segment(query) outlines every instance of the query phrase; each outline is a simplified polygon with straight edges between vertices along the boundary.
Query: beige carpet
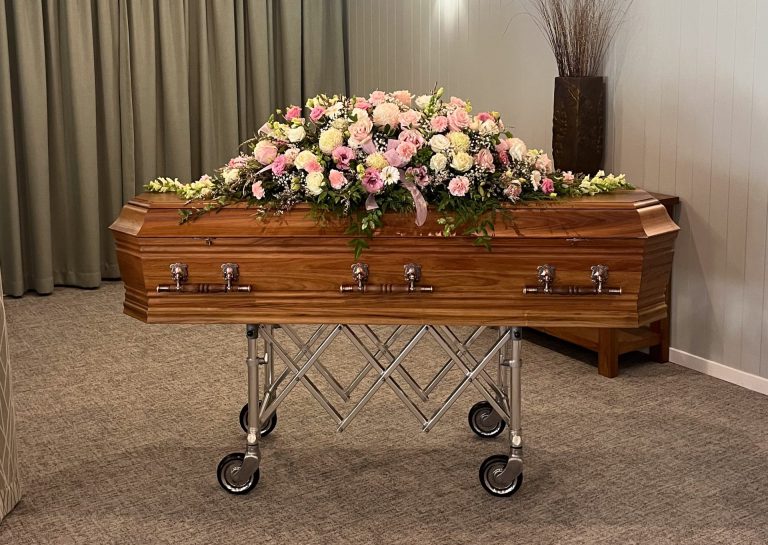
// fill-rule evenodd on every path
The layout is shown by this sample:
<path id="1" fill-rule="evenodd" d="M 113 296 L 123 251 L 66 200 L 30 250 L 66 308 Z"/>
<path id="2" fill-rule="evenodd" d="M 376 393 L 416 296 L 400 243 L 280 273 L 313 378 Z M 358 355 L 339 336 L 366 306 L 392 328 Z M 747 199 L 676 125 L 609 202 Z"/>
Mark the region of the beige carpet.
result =
<path id="1" fill-rule="evenodd" d="M 51 296 L 6 300 L 14 364 L 23 500 L 0 526 L 0 543 L 19 545 L 34 543 L 323 544 L 350 543 L 410 544 L 583 543 L 768 543 L 768 398 L 670 364 L 647 363 L 640 356 L 625 361 L 619 379 L 599 378 L 588 353 L 572 350 L 565 356 L 528 341 L 524 347 L 525 484 L 511 499 L 490 498 L 480 487 L 476 470 L 485 456 L 506 451 L 503 439 L 481 441 L 468 430 L 465 411 L 480 397 L 470 389 L 431 434 L 421 434 L 415 420 L 385 387 L 344 434 L 335 433 L 332 421 L 300 386 L 280 409 L 277 429 L 264 443 L 261 483 L 248 497 L 225 494 L 216 483 L 215 468 L 221 456 L 244 447 L 236 417 L 245 398 L 242 327 L 148 326 L 121 315 L 122 285 L 113 282 L 96 291 L 59 289 Z M 323 361 L 344 376 L 349 376 L 358 361 L 343 344 Z M 426 346 L 410 363 L 420 379 L 440 363 Z"/>

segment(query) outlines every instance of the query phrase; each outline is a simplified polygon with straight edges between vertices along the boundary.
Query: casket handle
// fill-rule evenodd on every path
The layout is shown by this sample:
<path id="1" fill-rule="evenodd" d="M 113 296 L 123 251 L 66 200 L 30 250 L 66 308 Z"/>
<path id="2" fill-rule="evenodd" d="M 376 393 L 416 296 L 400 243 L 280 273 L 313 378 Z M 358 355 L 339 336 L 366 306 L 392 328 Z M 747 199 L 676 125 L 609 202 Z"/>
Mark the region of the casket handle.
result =
<path id="1" fill-rule="evenodd" d="M 225 263 L 221 265 L 221 270 L 226 284 L 184 284 L 188 279 L 188 266 L 183 263 L 174 263 L 170 265 L 171 277 L 174 281 L 176 285 L 158 285 L 156 289 L 157 293 L 166 293 L 170 292 L 183 293 L 251 293 L 251 285 L 235 285 L 232 283 L 239 279 L 239 266 L 235 263 Z"/>
<path id="2" fill-rule="evenodd" d="M 369 268 L 367 263 L 359 262 L 352 265 L 352 276 L 356 283 L 352 285 L 346 284 L 342 284 L 339 289 L 340 293 L 350 293 L 355 292 L 373 294 L 424 293 L 430 293 L 434 291 L 434 286 L 419 286 L 415 285 L 421 280 L 421 266 L 414 263 L 408 263 L 404 265 L 404 279 L 407 284 L 366 284 L 369 277 Z"/>
<path id="3" fill-rule="evenodd" d="M 524 286 L 523 294 L 573 295 L 622 295 L 622 287 L 610 287 L 606 286 L 608 280 L 609 266 L 601 264 L 595 265 L 590 268 L 590 279 L 593 285 L 591 286 L 554 286 L 556 267 L 547 264 L 537 267 L 537 274 L 538 286 Z"/>

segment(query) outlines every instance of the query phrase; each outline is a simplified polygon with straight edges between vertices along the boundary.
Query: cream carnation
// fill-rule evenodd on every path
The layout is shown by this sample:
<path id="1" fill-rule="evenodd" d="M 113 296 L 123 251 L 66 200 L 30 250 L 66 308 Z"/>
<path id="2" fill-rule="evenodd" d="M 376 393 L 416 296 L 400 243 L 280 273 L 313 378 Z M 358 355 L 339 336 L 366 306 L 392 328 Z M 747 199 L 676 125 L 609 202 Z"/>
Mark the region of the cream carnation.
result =
<path id="1" fill-rule="evenodd" d="M 239 169 L 235 168 L 228 168 L 223 173 L 225 181 L 229 184 L 231 184 L 238 179 L 239 175 Z"/>
<path id="2" fill-rule="evenodd" d="M 451 142 L 445 135 L 438 134 L 431 137 L 429 141 L 430 147 L 435 152 L 442 152 L 447 150 L 451 146 Z"/>
<path id="3" fill-rule="evenodd" d="M 474 161 L 472 157 L 468 153 L 464 152 L 459 152 L 455 154 L 451 163 L 451 167 L 456 170 L 460 172 L 465 172 L 472 168 Z"/>
<path id="4" fill-rule="evenodd" d="M 491 119 L 487 119 L 481 123 L 479 130 L 480 135 L 496 135 L 500 133 L 498 125 L 495 121 Z"/>
<path id="5" fill-rule="evenodd" d="M 343 144 L 343 133 L 339 130 L 335 128 L 331 128 L 321 132 L 318 142 L 319 147 L 322 152 L 327 155 L 331 155 L 332 151 Z"/>
<path id="6" fill-rule="evenodd" d="M 373 123 L 378 127 L 385 127 L 383 126 L 395 127 L 398 123 L 398 119 L 400 112 L 399 107 L 393 103 L 385 103 L 380 104 L 374 108 L 373 115 Z"/>
<path id="7" fill-rule="evenodd" d="M 323 172 L 312 172 L 306 176 L 306 181 L 305 179 L 307 193 L 316 196 L 322 192 L 322 188 L 324 184 L 324 176 Z"/>
<path id="8" fill-rule="evenodd" d="M 469 149 L 470 141 L 469 137 L 465 133 L 461 132 L 456 132 L 454 131 L 449 133 L 447 137 L 455 150 L 460 151 L 466 151 Z"/>
<path id="9" fill-rule="evenodd" d="M 381 171 L 381 170 L 390 165 L 387 160 L 382 153 L 376 153 L 369 155 L 366 159 L 366 165 Z"/>
<path id="10" fill-rule="evenodd" d="M 447 158 L 444 154 L 440 153 L 435 153 L 430 160 L 429 166 L 432 171 L 436 172 L 443 171 L 447 166 Z"/>

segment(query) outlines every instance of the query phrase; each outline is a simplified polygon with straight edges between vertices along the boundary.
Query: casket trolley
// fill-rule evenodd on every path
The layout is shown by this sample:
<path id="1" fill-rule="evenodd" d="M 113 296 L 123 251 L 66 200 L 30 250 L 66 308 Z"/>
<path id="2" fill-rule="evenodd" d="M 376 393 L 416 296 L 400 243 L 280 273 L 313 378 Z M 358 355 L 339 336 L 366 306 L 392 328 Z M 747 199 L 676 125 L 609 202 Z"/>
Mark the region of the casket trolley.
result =
<path id="1" fill-rule="evenodd" d="M 278 407 L 295 386 L 301 383 L 343 430 L 385 383 L 419 421 L 424 431 L 429 431 L 471 384 L 482 399 L 469 410 L 469 426 L 479 437 L 495 437 L 506 431 L 509 451 L 485 459 L 478 472 L 482 486 L 493 496 L 511 496 L 521 487 L 523 476 L 521 409 L 522 326 L 636 327 L 661 319 L 668 314 L 665 293 L 678 229 L 659 202 L 644 191 L 632 190 L 587 198 L 516 205 L 497 223 L 491 251 L 474 245 L 467 237 L 441 237 L 435 214 L 420 228 L 407 215 L 390 215 L 359 261 L 353 259 L 343 222 L 318 225 L 301 205 L 278 218 L 260 219 L 246 205 L 235 205 L 180 225 L 179 210 L 193 206 L 169 194 L 142 194 L 130 201 L 112 226 L 125 288 L 124 313 L 149 323 L 246 323 L 248 394 L 239 421 L 247 435 L 245 450 L 223 457 L 216 472 L 221 486 L 232 494 L 245 494 L 257 485 L 261 460 L 260 439 L 276 428 Z M 402 363 L 423 338 L 431 338 L 445 353 L 446 361 L 424 387 L 419 384 Z M 336 338 L 346 338 L 362 356 L 362 367 L 345 387 L 320 358 Z M 461 372 L 461 381 L 431 415 L 425 415 L 417 402 L 426 402 L 451 370 Z M 353 392 L 373 373 L 374 381 L 345 415 L 307 374 L 313 369 L 342 402 L 349 402 Z M 490 326 L 497 336 L 478 356 L 472 347 Z M 304 335 L 297 324 L 319 324 Z M 384 336 L 372 325 L 394 325 Z M 470 333 L 459 334 L 454 326 L 472 326 Z"/>

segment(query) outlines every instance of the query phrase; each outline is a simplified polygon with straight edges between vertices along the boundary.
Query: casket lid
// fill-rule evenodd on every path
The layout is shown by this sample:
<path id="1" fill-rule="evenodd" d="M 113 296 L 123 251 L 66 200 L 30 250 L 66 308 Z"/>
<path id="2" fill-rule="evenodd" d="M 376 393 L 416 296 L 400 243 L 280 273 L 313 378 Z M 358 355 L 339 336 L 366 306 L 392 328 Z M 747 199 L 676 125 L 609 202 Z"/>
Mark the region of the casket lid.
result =
<path id="1" fill-rule="evenodd" d="M 644 238 L 677 231 L 678 227 L 671 220 L 658 200 L 643 190 L 623 190 L 601 195 L 543 201 L 528 201 L 504 207 L 510 213 L 496 219 L 494 236 L 498 238 L 534 237 L 539 238 Z M 193 221 L 180 224 L 179 210 L 201 208 L 206 204 L 199 201 L 188 202 L 173 194 L 143 193 L 130 200 L 120 216 L 110 228 L 114 231 L 141 237 L 308 237 L 314 236 L 351 238 L 345 231 L 349 223 L 346 219 L 334 220 L 322 226 L 309 216 L 310 207 L 306 204 L 297 205 L 290 212 L 278 217 L 260 218 L 254 209 L 243 203 L 228 206 L 217 212 L 204 215 Z M 437 221 L 441 215 L 431 209 L 424 226 L 415 226 L 413 214 L 386 214 L 383 228 L 376 232 L 376 237 L 408 237 L 439 236 L 443 228 Z"/>

